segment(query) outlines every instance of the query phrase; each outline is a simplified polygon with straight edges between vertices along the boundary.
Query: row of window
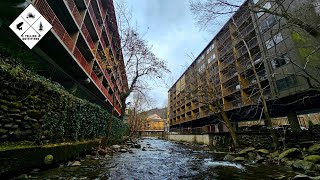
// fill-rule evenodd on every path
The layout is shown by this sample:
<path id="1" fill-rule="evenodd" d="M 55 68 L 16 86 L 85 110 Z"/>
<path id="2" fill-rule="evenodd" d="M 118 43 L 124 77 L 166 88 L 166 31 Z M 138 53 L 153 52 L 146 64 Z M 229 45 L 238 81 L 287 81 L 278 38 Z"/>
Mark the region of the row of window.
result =
<path id="1" fill-rule="evenodd" d="M 208 64 L 210 64 L 215 58 L 216 57 L 214 53 L 208 58 Z"/>
<path id="2" fill-rule="evenodd" d="M 268 49 L 269 49 L 280 43 L 283 39 L 281 32 L 278 33 L 271 38 L 265 42 L 267 50 Z"/>
<path id="3" fill-rule="evenodd" d="M 214 44 L 212 42 L 212 45 L 208 48 L 206 52 L 208 56 L 208 54 L 214 49 Z"/>

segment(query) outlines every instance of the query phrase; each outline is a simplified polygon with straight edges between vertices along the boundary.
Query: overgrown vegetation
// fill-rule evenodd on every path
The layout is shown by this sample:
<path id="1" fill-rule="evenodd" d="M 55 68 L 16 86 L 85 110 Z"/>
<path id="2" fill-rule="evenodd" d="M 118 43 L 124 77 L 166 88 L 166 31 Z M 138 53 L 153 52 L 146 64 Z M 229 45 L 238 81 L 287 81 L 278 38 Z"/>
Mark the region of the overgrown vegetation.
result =
<path id="1" fill-rule="evenodd" d="M 38 142 L 45 140 L 61 142 L 59 141 L 90 139 L 98 138 L 105 135 L 108 123 L 111 118 L 110 114 L 106 110 L 99 106 L 74 96 L 65 90 L 58 84 L 51 81 L 28 70 L 15 60 L 0 53 L 0 87 L 1 85 L 0 96 L 1 104 L 7 105 L 9 108 L 8 112 L 2 112 L 4 117 L 1 121 L 9 117 L 11 106 L 14 102 L 21 114 L 26 112 L 38 115 L 37 117 L 33 117 L 32 124 L 27 124 L 31 127 L 32 135 L 23 132 L 30 132 L 30 128 L 26 128 L 26 123 L 30 123 L 25 116 L 17 116 L 13 121 L 8 123 L 14 123 L 18 120 L 18 127 L 13 133 L 7 132 L 8 140 L 14 139 L 17 140 L 32 140 Z M 127 126 L 121 119 L 115 119 L 112 125 L 111 139 L 119 139 L 127 132 Z"/>

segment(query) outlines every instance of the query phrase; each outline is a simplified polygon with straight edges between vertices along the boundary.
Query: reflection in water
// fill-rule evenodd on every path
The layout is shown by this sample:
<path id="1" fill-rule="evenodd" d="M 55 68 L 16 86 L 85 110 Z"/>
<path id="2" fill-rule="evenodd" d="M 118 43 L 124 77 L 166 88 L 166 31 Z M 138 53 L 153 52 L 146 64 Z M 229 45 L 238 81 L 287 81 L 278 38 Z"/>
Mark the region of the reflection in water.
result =
<path id="1" fill-rule="evenodd" d="M 166 179 L 270 179 L 271 177 L 286 176 L 294 176 L 293 172 L 288 172 L 282 167 L 270 165 L 260 165 L 252 166 L 220 161 L 215 161 L 212 154 L 204 151 L 195 151 L 184 146 L 176 144 L 163 140 L 152 138 L 142 139 L 140 143 L 143 147 L 147 147 L 145 152 L 140 149 L 133 149 L 133 153 L 118 153 L 108 158 L 102 158 L 98 160 L 94 160 L 91 158 L 85 158 L 81 163 L 81 167 L 62 167 L 53 169 L 39 173 L 33 178 L 40 179 L 50 179 L 54 178 L 61 179 L 86 179 L 140 179 L 150 179 L 154 180 L 159 179 L 161 180 Z"/>

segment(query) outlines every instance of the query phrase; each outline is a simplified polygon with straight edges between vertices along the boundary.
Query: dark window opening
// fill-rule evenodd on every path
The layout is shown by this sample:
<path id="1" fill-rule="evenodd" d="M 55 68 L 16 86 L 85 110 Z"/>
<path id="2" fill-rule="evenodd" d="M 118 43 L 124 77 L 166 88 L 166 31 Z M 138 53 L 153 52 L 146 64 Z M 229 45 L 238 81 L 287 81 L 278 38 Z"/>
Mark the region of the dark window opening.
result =
<path id="1" fill-rule="evenodd" d="M 282 91 L 296 86 L 297 82 L 296 76 L 294 75 L 290 75 L 282 79 L 276 81 L 276 84 L 279 91 Z"/>
<path id="2" fill-rule="evenodd" d="M 279 57 L 274 58 L 271 62 L 273 70 L 274 69 L 278 68 L 284 65 L 289 63 L 290 61 L 290 59 L 287 54 L 284 54 Z"/>

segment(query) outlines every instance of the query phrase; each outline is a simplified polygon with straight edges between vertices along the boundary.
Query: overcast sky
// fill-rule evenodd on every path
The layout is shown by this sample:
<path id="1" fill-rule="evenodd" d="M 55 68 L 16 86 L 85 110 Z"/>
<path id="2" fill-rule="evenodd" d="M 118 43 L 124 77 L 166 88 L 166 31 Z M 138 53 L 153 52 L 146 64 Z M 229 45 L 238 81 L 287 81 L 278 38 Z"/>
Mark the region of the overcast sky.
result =
<path id="1" fill-rule="evenodd" d="M 214 36 L 215 31 L 211 33 L 204 31 L 200 31 L 189 9 L 189 0 L 127 0 L 128 7 L 132 9 L 133 19 L 133 23 L 137 23 L 139 32 L 143 34 L 146 33 L 145 38 L 153 47 L 153 51 L 155 55 L 167 61 L 171 72 L 172 73 L 165 78 L 169 81 L 170 88 L 176 80 L 182 75 L 188 65 L 190 65 L 192 61 L 187 55 L 192 53 L 197 57 Z M 164 83 L 159 83 L 153 87 L 155 88 L 148 94 L 155 100 L 154 107 L 162 107 L 167 106 L 167 94 L 169 87 L 165 87 Z M 218 31 L 221 27 L 216 27 Z"/>

